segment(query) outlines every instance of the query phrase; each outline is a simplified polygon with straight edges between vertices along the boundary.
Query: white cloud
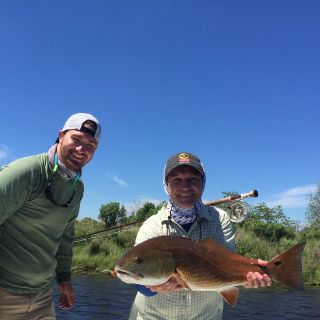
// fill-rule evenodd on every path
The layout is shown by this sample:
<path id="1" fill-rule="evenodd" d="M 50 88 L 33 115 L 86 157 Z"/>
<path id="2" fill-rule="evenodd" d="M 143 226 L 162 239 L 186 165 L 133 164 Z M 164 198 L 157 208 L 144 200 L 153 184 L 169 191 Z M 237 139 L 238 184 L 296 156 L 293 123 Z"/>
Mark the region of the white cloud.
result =
<path id="1" fill-rule="evenodd" d="M 8 156 L 9 150 L 9 149 L 6 145 L 0 144 L 0 160 L 4 159 Z"/>
<path id="2" fill-rule="evenodd" d="M 115 175 L 108 174 L 110 178 L 120 186 L 125 187 L 129 185 L 128 183 L 119 177 Z"/>
<path id="3" fill-rule="evenodd" d="M 308 185 L 304 186 L 291 188 L 283 192 L 274 195 L 270 200 L 266 201 L 265 201 L 267 205 L 271 207 L 280 205 L 284 208 L 301 208 L 306 206 L 308 202 L 308 195 L 309 195 L 315 192 L 316 188 L 316 184 L 311 184 L 313 185 Z"/>

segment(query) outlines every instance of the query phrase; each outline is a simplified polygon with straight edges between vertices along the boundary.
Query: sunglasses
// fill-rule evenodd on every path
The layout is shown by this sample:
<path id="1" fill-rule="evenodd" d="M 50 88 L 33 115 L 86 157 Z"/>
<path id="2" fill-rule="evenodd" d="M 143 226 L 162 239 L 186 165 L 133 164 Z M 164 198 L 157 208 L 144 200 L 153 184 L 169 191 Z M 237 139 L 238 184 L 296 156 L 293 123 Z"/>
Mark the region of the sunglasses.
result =
<path id="1" fill-rule="evenodd" d="M 52 176 L 49 181 L 45 190 L 45 194 L 48 200 L 49 200 L 54 204 L 57 206 L 67 208 L 69 207 L 74 197 L 75 193 L 75 188 L 71 196 L 65 204 L 60 204 L 55 201 L 53 197 L 52 190 L 51 192 L 51 187 L 53 176 Z"/>

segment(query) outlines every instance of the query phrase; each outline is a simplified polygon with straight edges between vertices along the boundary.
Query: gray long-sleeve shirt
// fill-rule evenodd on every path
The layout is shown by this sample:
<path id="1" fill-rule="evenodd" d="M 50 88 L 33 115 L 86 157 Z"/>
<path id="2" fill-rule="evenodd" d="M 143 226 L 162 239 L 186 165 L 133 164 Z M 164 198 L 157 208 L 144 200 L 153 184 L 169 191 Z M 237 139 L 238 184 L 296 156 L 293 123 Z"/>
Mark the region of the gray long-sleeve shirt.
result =
<path id="1" fill-rule="evenodd" d="M 223 305 L 223 300 L 217 292 L 196 292 L 181 290 L 176 292 L 164 293 L 160 293 L 151 297 L 147 297 L 138 292 L 135 298 L 130 315 L 130 320 L 182 320 L 186 319 L 191 320 L 215 320 L 222 319 Z M 162 235 L 178 235 L 187 237 L 196 240 L 211 238 L 225 245 L 234 251 L 235 248 L 235 231 L 225 211 L 207 206 L 203 206 L 200 212 L 199 217 L 187 233 L 181 226 L 172 221 L 168 221 L 168 212 L 165 205 L 156 215 L 152 216 L 144 222 L 137 235 L 136 244 L 140 243 L 150 238 Z"/>

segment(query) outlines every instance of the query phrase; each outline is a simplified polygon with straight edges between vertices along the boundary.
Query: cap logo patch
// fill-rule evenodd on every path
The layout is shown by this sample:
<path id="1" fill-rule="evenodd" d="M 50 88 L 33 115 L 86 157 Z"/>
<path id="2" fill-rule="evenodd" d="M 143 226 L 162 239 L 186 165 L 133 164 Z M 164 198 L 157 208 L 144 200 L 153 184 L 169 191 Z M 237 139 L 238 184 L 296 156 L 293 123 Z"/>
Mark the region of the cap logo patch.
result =
<path id="1" fill-rule="evenodd" d="M 179 163 L 190 163 L 190 161 L 189 154 L 185 153 L 180 153 L 178 157 L 179 157 Z"/>

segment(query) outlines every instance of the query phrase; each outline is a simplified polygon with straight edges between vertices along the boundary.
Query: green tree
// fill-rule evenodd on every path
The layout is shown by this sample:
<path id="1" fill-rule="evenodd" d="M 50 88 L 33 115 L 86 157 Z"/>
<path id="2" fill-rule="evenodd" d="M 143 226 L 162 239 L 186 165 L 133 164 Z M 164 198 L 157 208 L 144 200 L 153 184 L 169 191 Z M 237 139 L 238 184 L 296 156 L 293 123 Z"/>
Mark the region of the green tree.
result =
<path id="1" fill-rule="evenodd" d="M 320 226 L 320 183 L 319 183 L 314 194 L 310 195 L 309 197 L 309 201 L 307 210 L 306 214 L 306 218 L 309 224 L 314 227 L 319 228 Z"/>
<path id="2" fill-rule="evenodd" d="M 288 238 L 292 239 L 296 236 L 297 223 L 291 220 L 284 214 L 281 206 L 269 207 L 264 203 L 261 203 L 255 206 L 252 206 L 251 219 L 243 223 L 244 228 L 252 231 L 258 236 L 274 242 L 278 241 L 282 238 Z"/>
<path id="3" fill-rule="evenodd" d="M 139 208 L 135 214 L 135 216 L 136 220 L 140 221 L 144 221 L 145 220 L 149 217 L 157 212 L 157 210 L 155 204 L 150 202 L 145 202 L 147 203 L 144 203 L 143 207 Z"/>
<path id="4" fill-rule="evenodd" d="M 105 223 L 105 227 L 108 228 L 121 224 L 126 222 L 126 211 L 125 207 L 118 202 L 111 202 L 100 206 L 102 207 L 100 209 L 99 219 L 103 221 Z"/>
<path id="5" fill-rule="evenodd" d="M 78 220 L 76 220 L 75 225 L 75 235 L 76 237 L 102 230 L 104 227 L 103 223 L 99 221 L 93 219 L 89 217 L 85 217 L 85 218 Z"/>
<path id="6" fill-rule="evenodd" d="M 160 210 L 164 203 L 164 202 L 165 201 L 161 202 L 157 205 L 156 205 L 153 203 L 149 202 L 145 202 L 143 206 L 136 211 L 135 216 L 135 220 L 139 221 L 143 221 L 155 214 Z"/>
<path id="7" fill-rule="evenodd" d="M 251 219 L 255 221 L 257 221 L 269 223 L 273 223 L 282 224 L 290 227 L 294 227 L 295 226 L 295 222 L 289 219 L 283 212 L 283 210 L 281 206 L 269 207 L 265 204 L 267 203 L 262 202 L 255 206 L 252 206 L 252 211 L 251 215 L 252 215 Z"/>

